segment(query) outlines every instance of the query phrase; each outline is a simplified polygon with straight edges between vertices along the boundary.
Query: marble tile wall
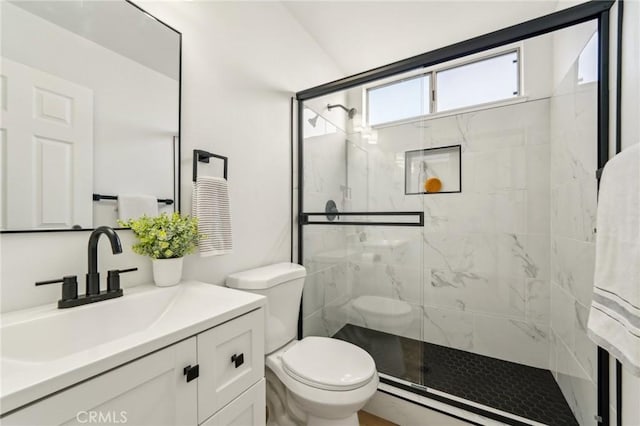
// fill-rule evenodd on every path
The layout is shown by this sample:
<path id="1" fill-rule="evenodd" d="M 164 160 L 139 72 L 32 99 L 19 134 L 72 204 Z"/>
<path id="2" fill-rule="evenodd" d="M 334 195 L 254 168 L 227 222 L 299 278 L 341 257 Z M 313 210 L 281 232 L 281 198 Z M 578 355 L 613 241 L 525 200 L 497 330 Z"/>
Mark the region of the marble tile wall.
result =
<path id="1" fill-rule="evenodd" d="M 378 144 L 369 148 L 369 156 L 375 164 L 371 167 L 372 209 L 424 210 L 426 226 L 405 245 L 411 254 L 387 261 L 380 250 L 374 251 L 380 258 L 373 280 L 350 268 L 354 291 L 377 294 L 385 291 L 392 297 L 406 299 L 421 316 L 421 339 L 431 342 L 542 368 L 548 368 L 550 295 L 549 278 L 550 271 L 549 258 L 549 100 L 543 99 L 421 122 L 414 122 L 378 130 Z M 404 195 L 404 151 L 450 145 L 462 144 L 462 192 L 455 194 Z M 398 239 L 399 230 L 392 230 L 383 237 L 376 236 L 372 230 L 366 234 L 368 239 Z M 395 277 L 403 275 L 411 280 L 406 282 Z M 411 271 L 418 264 L 423 271 Z M 368 288 L 359 282 L 373 283 Z"/>
<path id="2" fill-rule="evenodd" d="M 597 349 L 587 336 L 586 327 L 593 284 L 593 266 L 595 262 L 595 226 L 597 183 L 595 177 L 597 166 L 597 83 L 579 85 L 576 80 L 577 71 L 574 65 L 556 89 L 551 99 L 551 203 L 550 216 L 551 238 L 551 262 L 550 269 L 551 303 L 550 321 L 551 337 L 550 366 L 559 385 L 580 424 L 585 425 L 595 424 L 593 417 L 596 412 L 596 365 Z"/>
<path id="3" fill-rule="evenodd" d="M 543 99 L 421 122 L 416 122 L 378 129 L 378 144 L 363 143 L 356 135 L 324 135 L 305 140 L 305 202 L 343 196 L 341 209 L 364 205 L 369 211 L 425 211 L 425 228 L 346 226 L 306 226 L 304 232 L 304 263 L 309 272 L 303 304 L 305 334 L 330 335 L 347 322 L 542 368 L 548 368 L 549 356 L 550 275 L 549 254 L 549 169 L 549 99 Z M 457 194 L 404 195 L 404 151 L 445 145 L 462 144 L 462 192 Z M 410 309 L 410 314 L 381 325 L 352 307 L 355 299 L 369 295 L 405 302 L 398 310 Z M 351 184 L 349 196 L 339 193 L 345 181 Z M 346 150 L 339 150 L 340 137 L 348 139 Z M 366 177 L 355 172 L 368 169 Z M 311 139 L 322 139 L 322 144 Z"/>
<path id="4" fill-rule="evenodd" d="M 347 322 L 347 314 L 344 308 L 349 299 L 349 284 L 347 277 L 346 231 L 343 227 L 319 225 L 305 227 L 303 234 L 303 263 L 307 270 L 302 306 L 304 335 L 331 336 Z M 334 200 L 341 211 L 345 209 L 346 197 L 346 144 L 347 136 L 343 128 L 345 123 L 332 124 L 332 117 L 321 115 L 317 120 L 314 128 L 305 125 L 305 135 L 310 135 L 304 139 L 304 196 L 303 201 L 306 212 L 324 212 L 327 200 Z M 317 113 L 309 109 L 309 116 L 313 118 Z"/>
<path id="5" fill-rule="evenodd" d="M 346 134 L 341 130 L 334 128 L 334 132 L 305 138 L 304 143 L 304 161 L 303 200 L 306 212 L 324 212 L 325 204 L 328 200 L 334 200 L 341 211 L 344 206 L 344 197 L 343 193 L 346 180 L 346 157 L 345 146 Z"/>

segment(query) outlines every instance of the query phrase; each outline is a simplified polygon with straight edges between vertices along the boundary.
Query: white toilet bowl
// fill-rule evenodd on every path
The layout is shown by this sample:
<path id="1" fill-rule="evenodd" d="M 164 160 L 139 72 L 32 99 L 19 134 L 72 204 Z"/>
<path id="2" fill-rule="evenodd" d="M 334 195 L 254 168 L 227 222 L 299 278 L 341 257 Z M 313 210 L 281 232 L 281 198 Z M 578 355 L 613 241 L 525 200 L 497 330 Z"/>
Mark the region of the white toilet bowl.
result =
<path id="1" fill-rule="evenodd" d="M 291 412 L 308 426 L 358 426 L 357 413 L 376 392 L 379 381 L 374 361 L 365 351 L 351 344 L 336 339 L 320 337 L 308 337 L 300 341 L 293 341 L 281 349 L 267 356 L 266 365 L 287 388 L 287 403 Z"/>

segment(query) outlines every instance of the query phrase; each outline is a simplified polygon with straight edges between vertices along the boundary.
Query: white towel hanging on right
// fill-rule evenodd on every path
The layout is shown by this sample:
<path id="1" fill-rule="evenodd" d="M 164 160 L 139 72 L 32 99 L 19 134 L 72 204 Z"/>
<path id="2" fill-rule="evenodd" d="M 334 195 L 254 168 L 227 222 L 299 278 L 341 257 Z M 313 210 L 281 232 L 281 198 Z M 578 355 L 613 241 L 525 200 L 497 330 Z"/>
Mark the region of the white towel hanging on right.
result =
<path id="1" fill-rule="evenodd" d="M 600 182 L 597 215 L 596 254 L 593 297 L 588 322 L 588 332 L 591 339 L 623 363 L 633 375 L 640 376 L 640 142 L 618 154 L 606 164 Z"/>

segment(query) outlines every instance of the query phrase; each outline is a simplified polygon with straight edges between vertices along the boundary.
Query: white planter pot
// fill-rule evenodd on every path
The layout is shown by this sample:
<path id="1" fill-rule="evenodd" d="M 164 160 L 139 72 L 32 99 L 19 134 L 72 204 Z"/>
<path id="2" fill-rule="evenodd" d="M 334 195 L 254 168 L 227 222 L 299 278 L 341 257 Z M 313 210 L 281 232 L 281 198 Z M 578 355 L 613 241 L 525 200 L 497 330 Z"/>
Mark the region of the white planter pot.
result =
<path id="1" fill-rule="evenodd" d="M 162 287 L 172 286 L 178 284 L 182 279 L 183 257 L 179 258 L 165 259 L 152 259 L 154 281 L 157 286 Z"/>

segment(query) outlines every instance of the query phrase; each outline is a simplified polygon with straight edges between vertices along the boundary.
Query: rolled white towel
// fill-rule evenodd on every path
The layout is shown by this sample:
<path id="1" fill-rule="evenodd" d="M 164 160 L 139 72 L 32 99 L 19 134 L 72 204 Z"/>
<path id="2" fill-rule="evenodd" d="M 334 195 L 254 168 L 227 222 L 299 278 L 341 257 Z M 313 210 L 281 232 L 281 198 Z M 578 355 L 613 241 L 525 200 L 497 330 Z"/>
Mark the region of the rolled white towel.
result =
<path id="1" fill-rule="evenodd" d="M 201 176 L 193 183 L 192 216 L 198 218 L 199 233 L 206 235 L 198 244 L 200 256 L 208 256 L 228 254 L 232 252 L 232 234 L 228 187 L 228 182 L 224 178 Z"/>

